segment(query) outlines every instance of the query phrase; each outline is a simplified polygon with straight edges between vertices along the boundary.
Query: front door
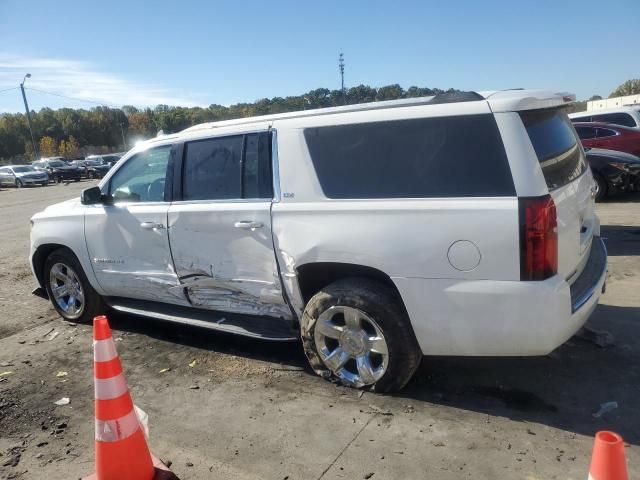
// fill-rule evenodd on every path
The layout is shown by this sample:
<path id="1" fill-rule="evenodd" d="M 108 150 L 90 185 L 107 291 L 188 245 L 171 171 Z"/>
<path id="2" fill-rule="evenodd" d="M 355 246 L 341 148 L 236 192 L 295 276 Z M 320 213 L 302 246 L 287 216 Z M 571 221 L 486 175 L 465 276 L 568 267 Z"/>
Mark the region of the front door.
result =
<path id="1" fill-rule="evenodd" d="M 173 168 L 172 155 L 172 146 L 162 146 L 141 152 L 131 157 L 117 170 L 103 190 L 113 204 L 95 205 L 87 208 L 85 219 L 85 236 L 90 257 L 97 280 L 107 296 L 116 296 L 181 304 L 185 304 L 172 263 L 168 240 L 167 226 L 168 198 L 165 188 L 167 182 L 167 172 Z"/>
<path id="2" fill-rule="evenodd" d="M 184 149 L 179 200 L 172 203 L 168 214 L 169 238 L 176 271 L 187 299 L 193 307 L 247 314 L 289 318 L 291 313 L 284 298 L 278 273 L 271 230 L 272 175 L 270 165 L 269 133 L 262 132 L 204 139 L 185 143 Z"/>

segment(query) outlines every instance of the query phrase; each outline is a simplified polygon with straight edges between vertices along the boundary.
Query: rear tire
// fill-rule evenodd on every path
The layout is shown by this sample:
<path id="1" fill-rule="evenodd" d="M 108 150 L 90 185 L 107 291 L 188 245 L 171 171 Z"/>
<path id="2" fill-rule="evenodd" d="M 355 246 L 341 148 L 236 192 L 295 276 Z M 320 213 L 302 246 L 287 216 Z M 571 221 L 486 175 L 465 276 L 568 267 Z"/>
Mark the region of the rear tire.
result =
<path id="1" fill-rule="evenodd" d="M 597 192 L 596 190 L 595 201 L 597 202 L 601 202 L 607 197 L 608 193 L 608 186 L 606 180 L 602 176 L 598 174 L 594 174 L 594 180 L 596 184 Z"/>
<path id="2" fill-rule="evenodd" d="M 91 286 L 79 262 L 73 253 L 64 247 L 50 254 L 45 261 L 43 275 L 43 281 L 48 295 L 54 308 L 65 320 L 88 324 L 97 315 L 106 314 L 107 308 L 102 298 Z"/>
<path id="3" fill-rule="evenodd" d="M 354 277 L 337 281 L 323 288 L 308 303 L 304 311 L 301 323 L 301 335 L 305 353 L 313 370 L 322 377 L 355 388 L 365 388 L 378 392 L 388 392 L 398 390 L 406 385 L 420 364 L 422 354 L 405 311 L 396 292 L 384 284 L 365 278 Z"/>

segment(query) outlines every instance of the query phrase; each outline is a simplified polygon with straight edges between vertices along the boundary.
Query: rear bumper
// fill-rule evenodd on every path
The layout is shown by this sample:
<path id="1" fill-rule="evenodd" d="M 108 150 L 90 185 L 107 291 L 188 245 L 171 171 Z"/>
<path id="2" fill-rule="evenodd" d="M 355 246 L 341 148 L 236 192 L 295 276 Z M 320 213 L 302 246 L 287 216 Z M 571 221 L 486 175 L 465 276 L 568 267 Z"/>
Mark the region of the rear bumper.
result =
<path id="1" fill-rule="evenodd" d="M 439 279 L 393 278 L 403 299 L 423 354 L 429 355 L 490 356 L 518 356 L 545 355 L 564 343 L 582 327 L 596 307 L 606 279 L 606 251 L 600 237 L 594 237 L 590 257 L 584 270 L 571 287 L 560 275 L 539 282 Z"/>

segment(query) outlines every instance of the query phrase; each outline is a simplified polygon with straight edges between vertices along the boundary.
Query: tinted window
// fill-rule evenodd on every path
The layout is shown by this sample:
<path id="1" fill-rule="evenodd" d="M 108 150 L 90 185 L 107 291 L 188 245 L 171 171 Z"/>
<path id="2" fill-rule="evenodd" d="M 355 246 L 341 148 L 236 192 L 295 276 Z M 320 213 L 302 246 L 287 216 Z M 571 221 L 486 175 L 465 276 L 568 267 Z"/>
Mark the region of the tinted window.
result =
<path id="1" fill-rule="evenodd" d="M 607 114 L 593 115 L 593 121 L 599 121 L 619 125 L 632 127 L 636 127 L 636 122 L 630 114 L 626 113 L 609 113 Z"/>
<path id="2" fill-rule="evenodd" d="M 183 168 L 183 200 L 226 199 L 236 199 L 241 198 L 241 163 L 243 143 L 243 136 L 232 136 L 185 143 L 185 150 Z"/>
<path id="3" fill-rule="evenodd" d="M 569 119 L 563 110 L 555 109 L 551 110 L 534 110 L 521 112 L 520 114 L 540 163 L 548 188 L 553 190 L 569 183 L 582 174 L 586 169 L 583 151 L 580 147 Z"/>
<path id="4" fill-rule="evenodd" d="M 245 141 L 245 150 L 243 163 L 242 182 L 242 198 L 272 198 L 272 180 L 268 133 L 263 133 L 247 135 Z"/>
<path id="5" fill-rule="evenodd" d="M 615 131 L 610 129 L 598 128 L 597 131 L 597 135 L 599 138 L 602 137 L 609 137 L 614 136 L 618 133 Z"/>
<path id="6" fill-rule="evenodd" d="M 116 202 L 157 202 L 164 201 L 165 195 L 165 185 L 171 157 L 171 146 L 164 146 L 142 152 L 128 159 L 124 165 L 114 174 L 109 183 L 109 191 Z"/>
<path id="7" fill-rule="evenodd" d="M 23 173 L 30 172 L 34 171 L 34 169 L 30 167 L 24 166 L 20 166 L 16 167 L 13 167 L 13 171 L 16 173 Z"/>
<path id="8" fill-rule="evenodd" d="M 579 117 L 573 117 L 571 118 L 571 122 L 588 122 L 592 121 L 591 118 L 591 116 L 583 116 Z"/>
<path id="9" fill-rule="evenodd" d="M 317 175 L 325 195 L 330 198 L 398 198 L 508 196 L 516 194 L 504 148 L 493 116 L 488 114 L 454 117 L 429 118 L 311 128 L 305 129 L 304 134 Z"/>
<path id="10" fill-rule="evenodd" d="M 592 127 L 590 127 L 576 126 L 575 128 L 577 132 L 580 139 L 591 139 L 596 137 L 596 129 Z"/>

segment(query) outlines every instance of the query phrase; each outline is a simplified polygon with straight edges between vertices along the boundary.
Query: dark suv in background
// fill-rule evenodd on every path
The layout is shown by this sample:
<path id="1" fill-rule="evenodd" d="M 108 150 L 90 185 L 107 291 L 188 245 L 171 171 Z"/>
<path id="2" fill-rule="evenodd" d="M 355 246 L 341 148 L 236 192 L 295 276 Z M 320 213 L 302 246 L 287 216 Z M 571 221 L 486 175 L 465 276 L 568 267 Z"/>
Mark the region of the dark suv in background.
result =
<path id="1" fill-rule="evenodd" d="M 46 158 L 33 162 L 32 165 L 36 170 L 42 170 L 47 172 L 49 176 L 49 179 L 58 183 L 72 180 L 78 182 L 81 178 L 82 171 L 76 166 L 67 164 L 61 157 L 56 157 L 54 158 Z"/>

